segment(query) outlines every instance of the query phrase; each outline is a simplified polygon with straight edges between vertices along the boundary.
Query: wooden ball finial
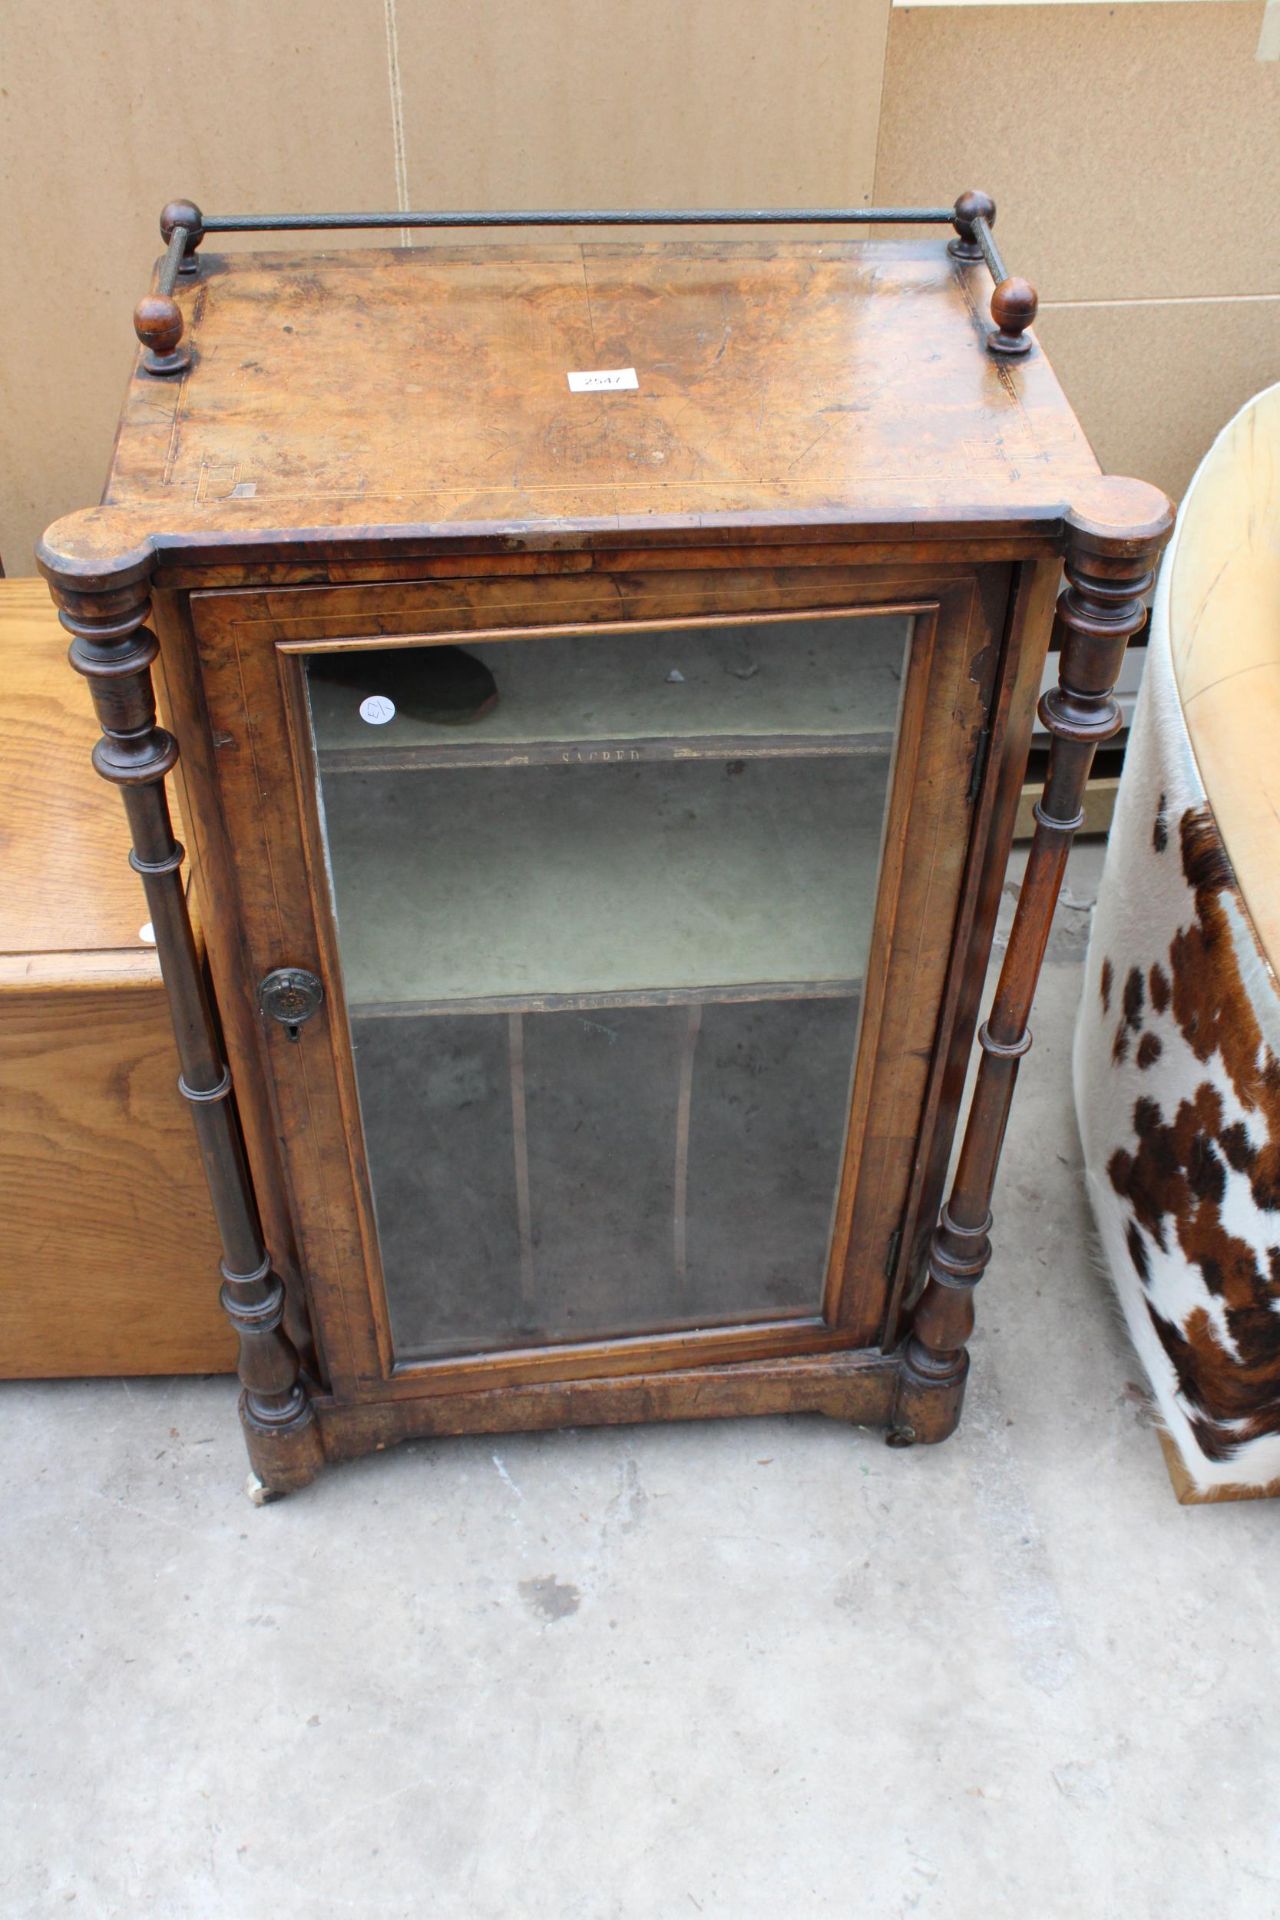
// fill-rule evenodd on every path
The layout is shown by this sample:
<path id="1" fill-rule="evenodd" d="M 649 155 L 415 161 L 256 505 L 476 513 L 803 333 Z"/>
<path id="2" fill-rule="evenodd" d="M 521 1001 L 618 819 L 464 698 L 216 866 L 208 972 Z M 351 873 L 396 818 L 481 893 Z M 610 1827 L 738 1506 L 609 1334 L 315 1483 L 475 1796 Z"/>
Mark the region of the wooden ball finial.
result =
<path id="1" fill-rule="evenodd" d="M 1038 297 L 1035 289 L 1025 278 L 1010 276 L 998 284 L 992 292 L 990 307 L 997 331 L 988 338 L 988 350 L 1004 355 L 1020 355 L 1028 352 L 1033 344 L 1025 331 L 1035 319 L 1038 307 Z"/>
<path id="2" fill-rule="evenodd" d="M 167 374 L 178 372 L 190 364 L 190 351 L 180 344 L 183 332 L 183 316 L 177 303 L 170 295 L 148 294 L 139 301 L 134 312 L 135 331 L 143 349 L 143 367 L 152 374 Z"/>
<path id="3" fill-rule="evenodd" d="M 160 216 L 160 232 L 167 246 L 175 228 L 182 226 L 187 232 L 183 258 L 179 271 L 185 274 L 193 274 L 197 269 L 196 251 L 204 236 L 202 212 L 190 199 L 177 198 L 167 203 Z"/>
<path id="4" fill-rule="evenodd" d="M 948 252 L 959 260 L 978 262 L 984 257 L 973 230 L 973 221 L 982 217 L 990 227 L 996 219 L 995 201 L 987 193 L 977 190 L 969 190 L 961 195 L 955 203 L 953 219 L 957 237 L 948 244 Z"/>

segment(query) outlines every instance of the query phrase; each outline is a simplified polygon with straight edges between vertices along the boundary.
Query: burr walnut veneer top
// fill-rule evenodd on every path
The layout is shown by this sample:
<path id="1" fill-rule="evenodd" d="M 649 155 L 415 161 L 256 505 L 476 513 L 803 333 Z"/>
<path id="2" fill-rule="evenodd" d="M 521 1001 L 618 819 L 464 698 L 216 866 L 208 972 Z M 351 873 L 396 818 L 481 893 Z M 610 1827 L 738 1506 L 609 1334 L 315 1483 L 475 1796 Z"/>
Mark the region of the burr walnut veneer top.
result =
<path id="1" fill-rule="evenodd" d="M 123 567 L 132 548 L 236 550 L 401 532 L 449 541 L 470 536 L 589 545 L 601 538 L 735 537 L 756 526 L 792 534 L 882 526 L 901 539 L 918 530 L 1037 529 L 1094 489 L 1099 467 L 1040 349 L 1012 364 L 985 351 L 990 285 L 985 270 L 957 264 L 938 240 L 432 246 L 303 254 L 201 255 L 199 277 L 178 283 L 194 364 L 169 379 L 134 370 L 103 504 L 51 528 L 44 556 L 85 574 Z M 635 390 L 571 392 L 568 374 L 634 367 Z"/>

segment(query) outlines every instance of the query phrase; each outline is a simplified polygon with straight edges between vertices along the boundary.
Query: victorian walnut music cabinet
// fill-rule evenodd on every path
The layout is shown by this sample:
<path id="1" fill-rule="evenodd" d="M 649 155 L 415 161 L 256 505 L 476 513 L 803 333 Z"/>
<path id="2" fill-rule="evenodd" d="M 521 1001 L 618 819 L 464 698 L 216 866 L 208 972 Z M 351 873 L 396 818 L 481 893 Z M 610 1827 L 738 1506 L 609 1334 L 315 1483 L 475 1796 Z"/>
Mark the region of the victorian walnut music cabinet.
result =
<path id="1" fill-rule="evenodd" d="M 164 209 L 165 253 L 134 318 L 141 344 L 101 505 L 55 523 L 38 554 L 103 727 L 94 761 L 124 798 L 223 1246 L 222 1301 L 240 1340 L 241 1413 L 258 1499 L 303 1486 L 320 1467 L 412 1436 L 800 1410 L 883 1427 L 898 1445 L 944 1439 L 961 1413 L 974 1288 L 989 1258 L 990 1199 L 1037 973 L 1093 750 L 1118 724 L 1110 690 L 1172 517 L 1165 497 L 1141 483 L 1104 477 L 1031 331 L 1036 294 L 999 259 L 989 198 L 967 193 L 950 209 L 206 217 L 189 201 Z M 1055 615 L 1062 677 L 1039 704 L 1053 750 L 950 1193 L 942 1200 L 1047 645 Z M 216 255 L 200 243 L 222 232 L 558 226 L 561 238 Z M 210 968 L 198 966 L 165 792 L 179 778 Z M 798 241 L 721 235 L 774 223 L 824 229 Z M 624 232 L 593 244 L 563 235 L 599 226 Z"/>

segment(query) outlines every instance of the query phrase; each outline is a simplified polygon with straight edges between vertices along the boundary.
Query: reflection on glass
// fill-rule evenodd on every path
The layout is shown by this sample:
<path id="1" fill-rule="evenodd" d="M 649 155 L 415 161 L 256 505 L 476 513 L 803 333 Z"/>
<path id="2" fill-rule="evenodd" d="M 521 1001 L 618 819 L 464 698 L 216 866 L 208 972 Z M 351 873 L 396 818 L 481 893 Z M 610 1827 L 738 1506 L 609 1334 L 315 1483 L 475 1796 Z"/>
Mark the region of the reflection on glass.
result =
<path id="1" fill-rule="evenodd" d="M 845 615 L 631 634 L 581 635 L 311 655 L 308 680 L 338 932 L 384 1276 L 397 1358 L 409 1359 L 810 1314 L 822 1305 L 909 618 Z"/>

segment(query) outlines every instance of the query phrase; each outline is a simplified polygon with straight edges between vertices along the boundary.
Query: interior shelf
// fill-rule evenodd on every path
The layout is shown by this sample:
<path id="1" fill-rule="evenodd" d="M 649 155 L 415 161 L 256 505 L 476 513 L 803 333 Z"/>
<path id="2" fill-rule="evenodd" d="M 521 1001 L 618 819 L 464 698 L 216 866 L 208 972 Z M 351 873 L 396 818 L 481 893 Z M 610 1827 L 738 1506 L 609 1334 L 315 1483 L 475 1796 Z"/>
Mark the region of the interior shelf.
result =
<path id="1" fill-rule="evenodd" d="M 409 1018 L 435 1014 L 496 1014 L 606 1011 L 634 1007 L 663 1008 L 859 998 L 863 984 L 861 977 L 793 981 L 769 980 L 735 982 L 731 984 L 623 988 L 614 990 L 452 996 L 445 999 L 351 1002 L 352 1014 L 366 1020 Z"/>
<path id="2" fill-rule="evenodd" d="M 889 764 L 889 755 L 535 767 L 504 775 L 480 770 L 355 773 L 325 787 L 324 801 L 348 1001 L 354 1011 L 504 1010 L 619 1004 L 848 994 L 866 966 Z"/>
<path id="3" fill-rule="evenodd" d="M 582 758 L 592 761 L 837 753 L 883 754 L 892 743 L 910 624 L 909 615 L 838 615 L 706 627 L 688 626 L 623 633 L 555 635 L 467 644 L 464 651 L 489 669 L 498 687 L 494 709 L 467 724 L 444 724 L 419 713 L 432 647 L 356 650 L 312 656 L 308 671 L 313 722 L 321 771 L 553 764 Z M 361 716 L 361 703 L 374 692 L 391 700 L 395 717 L 375 726 Z"/>
<path id="4" fill-rule="evenodd" d="M 337 749 L 321 757 L 321 770 L 327 775 L 373 771 L 406 772 L 422 769 L 531 767 L 563 764 L 588 765 L 701 759 L 807 757 L 859 754 L 885 756 L 892 747 L 894 736 L 889 731 L 873 734 L 814 736 L 692 736 L 676 739 L 599 739 L 587 743 L 568 739 L 532 742 L 522 746 L 476 739 L 458 743 Z"/>

